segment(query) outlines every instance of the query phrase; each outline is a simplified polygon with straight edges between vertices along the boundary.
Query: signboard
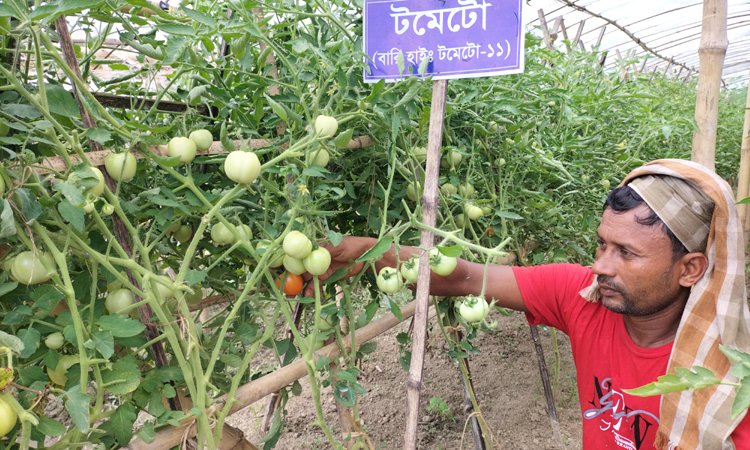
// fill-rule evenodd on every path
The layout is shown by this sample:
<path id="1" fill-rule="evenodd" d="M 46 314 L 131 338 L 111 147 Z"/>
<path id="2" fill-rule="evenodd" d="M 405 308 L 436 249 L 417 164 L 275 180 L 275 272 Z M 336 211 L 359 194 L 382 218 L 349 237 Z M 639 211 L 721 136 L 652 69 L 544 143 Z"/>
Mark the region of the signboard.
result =
<path id="1" fill-rule="evenodd" d="M 522 0 L 364 0 L 364 50 L 368 59 L 368 67 L 365 71 L 364 78 L 366 82 L 375 82 L 381 79 L 392 81 L 418 75 L 431 76 L 435 79 L 447 79 L 476 77 L 523 72 L 523 45 Z"/>

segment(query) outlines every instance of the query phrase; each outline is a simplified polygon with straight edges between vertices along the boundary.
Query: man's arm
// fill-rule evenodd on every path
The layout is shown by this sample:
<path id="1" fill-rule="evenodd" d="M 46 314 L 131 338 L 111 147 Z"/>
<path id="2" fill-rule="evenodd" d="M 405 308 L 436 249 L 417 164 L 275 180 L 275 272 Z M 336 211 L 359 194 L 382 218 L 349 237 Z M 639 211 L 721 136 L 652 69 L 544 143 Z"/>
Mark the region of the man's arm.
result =
<path id="1" fill-rule="evenodd" d="M 488 301 L 493 300 L 496 305 L 520 311 L 526 311 L 521 294 L 512 270 L 511 266 L 478 264 L 459 259 L 458 264 L 453 273 L 444 277 L 431 273 L 430 291 L 431 295 L 450 296 L 479 295 L 481 291 L 483 278 L 486 270 L 487 274 L 485 297 Z M 353 264 L 355 260 L 376 244 L 377 240 L 373 238 L 348 236 L 337 246 L 326 246 L 332 257 L 332 263 L 328 272 L 323 277 L 323 279 L 342 267 L 349 267 L 349 276 L 359 273 L 364 267 L 363 263 Z M 399 262 L 403 262 L 417 254 L 419 250 L 413 247 L 400 246 L 398 258 L 393 247 L 382 255 L 375 263 L 377 271 L 386 266 L 397 267 Z"/>

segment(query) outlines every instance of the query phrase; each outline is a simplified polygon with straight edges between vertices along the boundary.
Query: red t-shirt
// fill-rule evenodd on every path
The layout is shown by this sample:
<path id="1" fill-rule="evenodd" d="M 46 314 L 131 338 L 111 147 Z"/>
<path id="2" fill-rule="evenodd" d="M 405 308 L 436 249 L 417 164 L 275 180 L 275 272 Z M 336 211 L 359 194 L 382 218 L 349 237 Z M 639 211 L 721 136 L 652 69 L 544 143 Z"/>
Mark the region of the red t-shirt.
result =
<path id="1" fill-rule="evenodd" d="M 610 311 L 599 304 L 586 301 L 577 293 L 592 282 L 593 274 L 590 268 L 572 264 L 553 264 L 533 267 L 513 267 L 514 274 L 528 312 L 526 317 L 531 325 L 544 324 L 557 328 L 568 335 L 577 372 L 576 376 L 583 423 L 583 450 L 615 449 L 624 450 L 652 450 L 658 424 L 660 396 L 640 397 L 626 394 L 622 390 L 638 387 L 656 380 L 658 376 L 666 374 L 672 343 L 654 348 L 643 348 L 636 345 L 626 331 L 622 315 Z M 748 413 L 732 435 L 737 449 L 750 449 L 750 415 Z"/>

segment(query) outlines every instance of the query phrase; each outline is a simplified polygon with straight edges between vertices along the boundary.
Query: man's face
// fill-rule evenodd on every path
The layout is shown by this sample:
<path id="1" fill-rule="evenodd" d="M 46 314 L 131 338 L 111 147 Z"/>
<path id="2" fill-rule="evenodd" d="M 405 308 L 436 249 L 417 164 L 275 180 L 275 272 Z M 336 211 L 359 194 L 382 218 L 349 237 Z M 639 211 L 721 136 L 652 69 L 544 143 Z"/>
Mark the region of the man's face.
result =
<path id="1" fill-rule="evenodd" d="M 683 294 L 679 281 L 680 272 L 678 263 L 673 262 L 672 243 L 661 225 L 650 226 L 642 225 L 636 222 L 636 217 L 643 218 L 649 215 L 650 211 L 645 204 L 624 213 L 616 213 L 608 207 L 604 212 L 598 231 L 598 245 L 593 270 L 599 280 L 602 305 L 614 312 L 627 315 L 642 316 L 653 314 L 663 310 L 680 299 Z"/>

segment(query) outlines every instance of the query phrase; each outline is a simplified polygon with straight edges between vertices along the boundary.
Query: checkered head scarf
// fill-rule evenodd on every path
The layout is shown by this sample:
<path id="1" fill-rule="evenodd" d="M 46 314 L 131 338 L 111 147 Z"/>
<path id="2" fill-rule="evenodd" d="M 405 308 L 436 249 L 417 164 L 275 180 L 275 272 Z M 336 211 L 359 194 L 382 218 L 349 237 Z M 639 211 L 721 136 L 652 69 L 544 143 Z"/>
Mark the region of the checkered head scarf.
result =
<path id="1" fill-rule="evenodd" d="M 679 367 L 688 368 L 701 366 L 711 370 L 725 383 L 736 383 L 737 379 L 730 372 L 730 362 L 719 349 L 719 344 L 750 353 L 750 321 L 745 284 L 743 232 L 730 187 L 723 179 L 699 164 L 690 161 L 667 159 L 649 163 L 632 171 L 620 185 L 631 185 L 690 252 L 704 249 L 708 260 L 708 267 L 703 277 L 692 288 L 676 335 L 667 370 L 671 374 Z M 731 409 L 736 393 L 733 386 L 719 385 L 693 391 L 673 392 L 662 396 L 660 408 L 660 423 L 655 444 L 658 449 L 671 450 L 729 450 L 735 448 L 729 436 L 745 415 L 731 419 Z M 596 283 L 580 293 L 589 301 L 598 301 L 598 290 Z"/>

